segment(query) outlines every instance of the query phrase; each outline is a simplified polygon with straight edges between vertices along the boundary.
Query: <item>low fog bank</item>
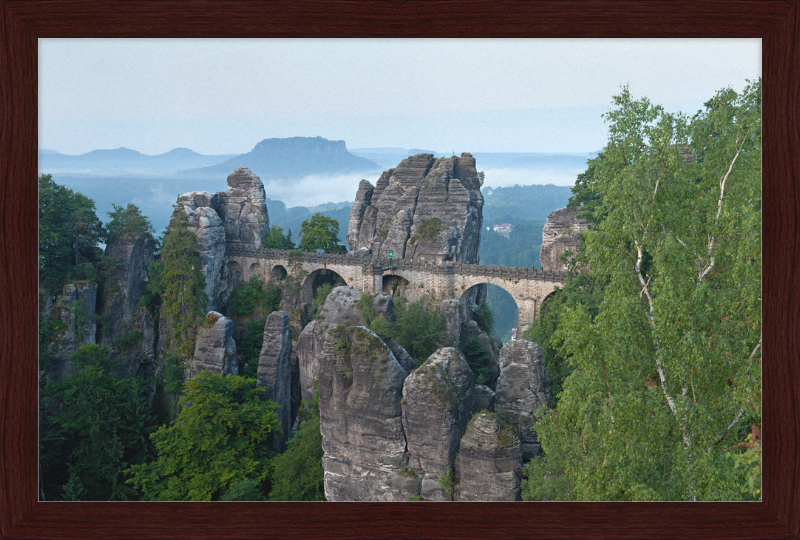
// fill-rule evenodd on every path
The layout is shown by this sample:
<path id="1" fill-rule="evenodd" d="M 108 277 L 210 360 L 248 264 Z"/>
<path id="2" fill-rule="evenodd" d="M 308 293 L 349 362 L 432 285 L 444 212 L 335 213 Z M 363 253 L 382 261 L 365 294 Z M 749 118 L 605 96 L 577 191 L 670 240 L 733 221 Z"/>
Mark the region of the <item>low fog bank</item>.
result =
<path id="1" fill-rule="evenodd" d="M 483 169 L 478 164 L 478 169 L 485 171 L 485 186 L 498 187 L 505 187 L 533 185 L 545 185 L 550 184 L 558 186 L 574 186 L 578 174 L 585 172 L 586 166 L 574 166 L 568 169 L 542 169 L 538 168 L 534 169 L 489 168 Z"/>
<path id="2" fill-rule="evenodd" d="M 365 178 L 374 185 L 379 176 L 374 173 L 354 173 L 338 175 L 310 175 L 297 180 L 289 180 L 279 179 L 263 181 L 267 198 L 283 201 L 287 207 L 298 206 L 310 207 L 336 201 L 350 201 L 354 200 L 360 180 Z"/>

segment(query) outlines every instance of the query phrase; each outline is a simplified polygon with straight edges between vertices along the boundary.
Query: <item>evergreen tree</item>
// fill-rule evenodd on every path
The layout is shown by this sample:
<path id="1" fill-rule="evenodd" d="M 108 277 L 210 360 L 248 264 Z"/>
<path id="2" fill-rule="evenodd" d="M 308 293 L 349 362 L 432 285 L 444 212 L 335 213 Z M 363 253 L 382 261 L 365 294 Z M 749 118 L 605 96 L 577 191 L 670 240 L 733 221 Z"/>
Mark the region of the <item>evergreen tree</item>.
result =
<path id="1" fill-rule="evenodd" d="M 91 262 L 95 260 L 95 249 L 98 242 L 103 240 L 105 236 L 102 225 L 95 213 L 95 202 L 81 193 L 69 189 L 54 182 L 51 175 L 46 174 L 39 177 L 39 275 L 40 285 L 49 292 L 58 292 L 75 267 L 83 262 Z"/>
<path id="2" fill-rule="evenodd" d="M 120 237 L 127 234 L 154 234 L 154 229 L 148 218 L 142 214 L 140 210 L 135 204 L 129 203 L 126 207 L 118 206 L 112 203 L 113 211 L 109 211 L 108 214 L 111 219 L 106 226 L 108 242 L 112 242 L 116 240 Z"/>
<path id="3" fill-rule="evenodd" d="M 291 228 L 285 236 L 283 233 L 283 228 L 276 225 L 271 225 L 269 232 L 264 241 L 264 246 L 271 249 L 288 250 L 296 249 L 294 243 L 291 239 Z"/>
<path id="4" fill-rule="evenodd" d="M 182 207 L 179 203 L 175 208 L 170 225 L 165 235 L 162 250 L 162 257 L 164 265 L 161 277 L 164 302 L 176 345 L 176 351 L 179 361 L 186 361 L 193 353 L 197 322 L 204 314 L 208 301 L 205 291 L 205 278 L 202 272 L 200 262 L 200 248 L 196 234 L 191 230 L 189 220 Z"/>

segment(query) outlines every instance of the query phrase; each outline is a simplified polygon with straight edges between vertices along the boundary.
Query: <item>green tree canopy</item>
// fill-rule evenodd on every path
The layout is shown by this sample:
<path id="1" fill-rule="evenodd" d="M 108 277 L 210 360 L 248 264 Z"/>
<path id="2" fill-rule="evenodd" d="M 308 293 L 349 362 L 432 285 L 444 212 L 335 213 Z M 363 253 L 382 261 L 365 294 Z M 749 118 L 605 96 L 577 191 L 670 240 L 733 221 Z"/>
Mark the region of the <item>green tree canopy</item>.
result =
<path id="1" fill-rule="evenodd" d="M 300 234 L 300 242 L 299 249 L 307 251 L 315 251 L 320 249 L 327 253 L 341 253 L 347 251 L 338 242 L 339 223 L 334 219 L 326 216 L 321 213 L 315 213 L 312 217 L 302 222 Z"/>
<path id="2" fill-rule="evenodd" d="M 95 246 L 105 238 L 103 226 L 96 215 L 95 202 L 84 195 L 56 183 L 49 174 L 39 176 L 39 262 L 40 284 L 50 292 L 57 292 L 68 278 L 73 268 L 82 262 L 91 262 L 95 260 Z"/>
<path id="3" fill-rule="evenodd" d="M 108 214 L 111 219 L 106 226 L 108 240 L 111 242 L 126 234 L 140 234 L 144 233 L 154 235 L 154 229 L 148 218 L 142 214 L 139 208 L 134 203 L 129 203 L 124 207 L 112 203 L 113 211 L 109 211 Z"/>
<path id="4" fill-rule="evenodd" d="M 596 160 L 592 186 L 606 219 L 585 234 L 585 256 L 595 277 L 607 283 L 596 318 L 583 305 L 565 311 L 555 336 L 572 370 L 564 383 L 558 407 L 536 425 L 546 454 L 555 454 L 579 500 L 723 500 L 741 498 L 745 472 L 735 468 L 729 450 L 745 439 L 751 424 L 760 426 L 761 266 L 761 81 L 748 85 L 742 94 L 723 89 L 693 118 L 668 113 L 644 99 L 635 100 L 625 87 L 607 116 L 610 136 L 601 160 Z"/>
<path id="5" fill-rule="evenodd" d="M 45 428 L 40 441 L 40 455 L 45 492 L 50 500 L 59 496 L 59 484 L 64 486 L 63 498 L 67 500 L 113 500 L 122 501 L 138 499 L 138 492 L 125 485 L 122 470 L 132 465 L 144 463 L 152 457 L 153 449 L 148 437 L 157 425 L 147 403 L 148 385 L 139 377 L 123 378 L 116 375 L 114 366 L 108 359 L 108 350 L 96 345 L 84 345 L 70 356 L 71 374 L 63 381 L 47 385 L 42 391 L 42 424 Z M 64 476 L 65 472 L 69 475 L 69 481 Z"/>
<path id="6" fill-rule="evenodd" d="M 152 500 L 171 501 L 200 501 L 217 500 L 236 484 L 248 479 L 263 483 L 268 480 L 274 451 L 270 448 L 274 433 L 280 430 L 276 403 L 262 399 L 263 388 L 257 388 L 255 379 L 234 376 L 210 375 L 207 371 L 203 371 L 186 382 L 184 395 L 180 401 L 182 407 L 176 419 L 168 426 L 163 426 L 151 436 L 157 452 L 157 459 L 149 463 L 133 466 L 124 472 L 131 477 L 127 482 L 141 490 Z"/>
<path id="7" fill-rule="evenodd" d="M 283 233 L 283 228 L 275 225 L 271 225 L 269 232 L 264 241 L 264 246 L 271 249 L 288 250 L 292 250 L 296 248 L 295 244 L 291 239 L 291 228 L 285 236 Z"/>

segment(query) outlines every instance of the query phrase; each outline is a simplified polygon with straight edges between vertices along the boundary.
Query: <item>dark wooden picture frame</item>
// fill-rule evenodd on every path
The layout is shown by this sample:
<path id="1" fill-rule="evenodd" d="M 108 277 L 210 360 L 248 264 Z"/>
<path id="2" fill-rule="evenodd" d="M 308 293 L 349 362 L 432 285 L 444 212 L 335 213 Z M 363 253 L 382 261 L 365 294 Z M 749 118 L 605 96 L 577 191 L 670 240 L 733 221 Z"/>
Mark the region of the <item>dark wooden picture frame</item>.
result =
<path id="1" fill-rule="evenodd" d="M 751 538 L 800 538 L 800 358 L 798 354 L 800 287 L 798 230 L 800 161 L 800 12 L 798 0 L 508 1 L 473 0 L 389 1 L 280 1 L 160 0 L 120 1 L 60 0 L 24 1 L 0 0 L 0 295 L 0 537 L 7 539 L 170 538 L 615 538 Z M 79 503 L 37 502 L 37 50 L 39 37 L 506 37 L 735 37 L 762 38 L 763 55 L 763 446 L 763 503 Z"/>

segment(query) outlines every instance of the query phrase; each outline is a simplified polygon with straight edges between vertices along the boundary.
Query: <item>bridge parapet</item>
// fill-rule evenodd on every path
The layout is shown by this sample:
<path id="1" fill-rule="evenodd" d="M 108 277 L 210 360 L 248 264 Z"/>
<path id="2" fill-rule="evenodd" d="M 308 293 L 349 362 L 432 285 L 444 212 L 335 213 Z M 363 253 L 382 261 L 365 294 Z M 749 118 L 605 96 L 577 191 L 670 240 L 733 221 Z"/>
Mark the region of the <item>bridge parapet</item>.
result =
<path id="1" fill-rule="evenodd" d="M 568 276 L 565 272 L 546 271 L 541 269 L 482 265 L 455 262 L 448 264 L 438 264 L 422 261 L 402 259 L 375 258 L 370 255 L 365 255 L 352 253 L 346 254 L 336 254 L 309 252 L 304 252 L 303 257 L 304 262 L 356 266 L 366 266 L 374 274 L 382 273 L 386 268 L 394 267 L 399 270 L 426 272 L 433 274 L 452 274 L 526 280 L 535 280 L 555 282 L 565 282 Z M 236 255 L 271 259 L 288 260 L 290 251 L 267 248 L 258 248 L 248 245 L 228 244 L 226 254 L 230 256 Z"/>

